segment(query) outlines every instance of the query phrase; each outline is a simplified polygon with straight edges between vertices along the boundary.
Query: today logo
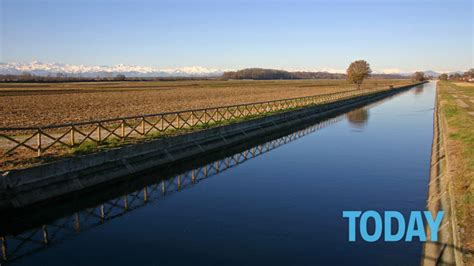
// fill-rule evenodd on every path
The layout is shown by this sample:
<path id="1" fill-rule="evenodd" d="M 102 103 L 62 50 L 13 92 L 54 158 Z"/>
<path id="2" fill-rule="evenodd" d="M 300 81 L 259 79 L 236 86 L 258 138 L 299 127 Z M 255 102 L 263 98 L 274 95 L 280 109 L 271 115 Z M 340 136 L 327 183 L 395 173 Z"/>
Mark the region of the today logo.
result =
<path id="1" fill-rule="evenodd" d="M 356 242 L 356 225 L 359 218 L 359 232 L 363 240 L 369 242 L 374 242 L 380 239 L 383 231 L 384 241 L 389 242 L 394 242 L 402 240 L 404 236 L 404 241 L 410 242 L 417 237 L 421 242 L 425 242 L 427 238 L 424 224 L 423 215 L 431 232 L 430 241 L 438 241 L 438 232 L 442 219 L 444 215 L 444 211 L 439 211 L 434 219 L 430 211 L 412 211 L 409 217 L 408 224 L 406 224 L 404 216 L 398 211 L 385 211 L 383 217 L 376 211 L 369 210 L 364 212 L 360 211 L 343 211 L 342 216 L 348 219 L 349 232 L 348 237 L 349 242 Z M 369 233 L 367 227 L 369 220 L 373 221 L 375 225 L 374 232 Z M 398 224 L 397 232 L 393 232 L 394 228 L 392 225 L 393 221 Z"/>

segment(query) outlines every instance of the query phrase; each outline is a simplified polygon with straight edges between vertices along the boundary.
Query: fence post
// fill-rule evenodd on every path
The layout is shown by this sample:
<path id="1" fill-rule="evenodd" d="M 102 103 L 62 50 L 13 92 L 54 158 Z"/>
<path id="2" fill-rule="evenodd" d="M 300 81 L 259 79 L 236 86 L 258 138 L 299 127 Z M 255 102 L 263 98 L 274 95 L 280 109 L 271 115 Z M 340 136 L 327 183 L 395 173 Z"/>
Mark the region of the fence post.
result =
<path id="1" fill-rule="evenodd" d="M 75 216 L 75 229 L 78 233 L 80 230 L 80 218 L 79 213 L 76 213 Z"/>
<path id="2" fill-rule="evenodd" d="M 125 137 L 125 122 L 126 121 L 122 120 L 121 125 L 121 135 L 123 141 Z"/>
<path id="3" fill-rule="evenodd" d="M 163 195 L 166 194 L 166 189 L 165 184 L 163 179 L 162 184 L 162 193 Z"/>
<path id="4" fill-rule="evenodd" d="M 105 211 L 104 204 L 101 204 L 100 207 L 100 219 L 102 223 L 105 221 Z"/>
<path id="5" fill-rule="evenodd" d="M 74 133 L 75 129 L 73 125 L 71 128 L 70 140 L 71 146 L 74 146 L 75 144 L 75 131 Z"/>
<path id="6" fill-rule="evenodd" d="M 163 133 L 164 129 L 164 116 L 162 115 L 160 116 L 161 124 L 161 130 Z"/>
<path id="7" fill-rule="evenodd" d="M 2 241 L 1 245 L 3 260 L 6 261 L 8 260 L 7 253 L 7 246 L 6 239 L 3 235 L 1 238 L 1 243 Z"/>
<path id="8" fill-rule="evenodd" d="M 48 244 L 49 242 L 49 238 L 48 234 L 47 225 L 43 225 L 43 240 L 44 244 Z"/>
<path id="9" fill-rule="evenodd" d="M 124 207 L 127 212 L 129 208 L 128 195 L 125 195 L 124 198 Z"/>
<path id="10" fill-rule="evenodd" d="M 101 126 L 102 128 L 101 123 L 98 123 L 98 138 L 99 144 L 102 140 L 101 133 Z"/>
<path id="11" fill-rule="evenodd" d="M 41 131 L 42 130 L 38 129 L 37 134 L 37 156 L 40 157 L 41 157 L 42 153 L 41 146 L 42 145 L 41 140 L 42 140 L 41 135 Z"/>
<path id="12" fill-rule="evenodd" d="M 143 196 L 144 194 L 144 201 L 145 203 L 148 202 L 148 191 L 147 187 L 144 187 Z"/>

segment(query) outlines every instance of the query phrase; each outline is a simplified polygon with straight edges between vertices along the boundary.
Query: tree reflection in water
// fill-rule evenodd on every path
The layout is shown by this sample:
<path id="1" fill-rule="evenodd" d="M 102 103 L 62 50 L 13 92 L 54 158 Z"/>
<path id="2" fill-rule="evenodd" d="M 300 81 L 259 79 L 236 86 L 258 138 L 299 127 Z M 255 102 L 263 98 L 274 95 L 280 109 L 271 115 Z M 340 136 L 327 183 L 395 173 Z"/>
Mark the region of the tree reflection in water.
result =
<path id="1" fill-rule="evenodd" d="M 425 87 L 421 86 L 417 86 L 414 91 L 413 91 L 415 95 L 418 95 L 422 93 L 423 92 L 423 88 Z"/>
<path id="2" fill-rule="evenodd" d="M 346 116 L 350 124 L 358 128 L 362 128 L 366 126 L 368 122 L 369 116 L 369 112 L 367 109 L 363 108 L 359 108 L 357 109 L 356 109 L 347 113 Z"/>

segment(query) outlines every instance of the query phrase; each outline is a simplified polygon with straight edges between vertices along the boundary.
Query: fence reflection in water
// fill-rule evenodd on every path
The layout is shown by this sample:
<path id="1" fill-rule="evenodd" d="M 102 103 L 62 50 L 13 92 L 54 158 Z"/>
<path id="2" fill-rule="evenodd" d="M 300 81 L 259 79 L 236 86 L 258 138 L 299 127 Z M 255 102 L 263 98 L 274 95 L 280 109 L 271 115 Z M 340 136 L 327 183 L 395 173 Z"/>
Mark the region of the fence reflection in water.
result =
<path id="1" fill-rule="evenodd" d="M 201 181 L 213 176 L 277 148 L 281 146 L 305 136 L 318 130 L 342 120 L 345 115 L 340 115 L 279 138 L 260 144 L 254 146 L 241 152 L 234 154 L 166 179 L 162 179 L 161 182 L 146 186 L 138 190 L 102 203 L 97 206 L 77 212 L 70 216 L 60 218 L 51 223 L 45 224 L 16 235 L 5 235 L 0 237 L 2 249 L 2 258 L 3 262 L 16 260 L 40 251 L 54 244 L 58 244 L 67 239 L 79 233 L 87 231 L 144 206 L 150 203 L 185 189 L 190 188 Z"/>

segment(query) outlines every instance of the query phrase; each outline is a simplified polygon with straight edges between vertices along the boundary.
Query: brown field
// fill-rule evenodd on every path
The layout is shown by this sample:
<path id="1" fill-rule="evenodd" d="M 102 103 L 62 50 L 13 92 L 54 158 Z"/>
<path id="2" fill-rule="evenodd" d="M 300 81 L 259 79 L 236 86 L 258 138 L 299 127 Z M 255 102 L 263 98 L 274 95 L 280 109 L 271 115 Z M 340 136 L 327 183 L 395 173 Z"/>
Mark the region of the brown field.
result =
<path id="1" fill-rule="evenodd" d="M 349 84 L 344 80 L 284 80 L 262 81 L 203 81 L 169 81 L 147 82 L 100 82 L 78 83 L 0 83 L 0 127 L 20 127 L 58 124 L 156 113 L 254 102 L 324 94 L 355 89 L 354 85 Z M 410 83 L 410 80 L 381 80 L 371 79 L 364 82 L 363 89 L 379 88 Z"/>

